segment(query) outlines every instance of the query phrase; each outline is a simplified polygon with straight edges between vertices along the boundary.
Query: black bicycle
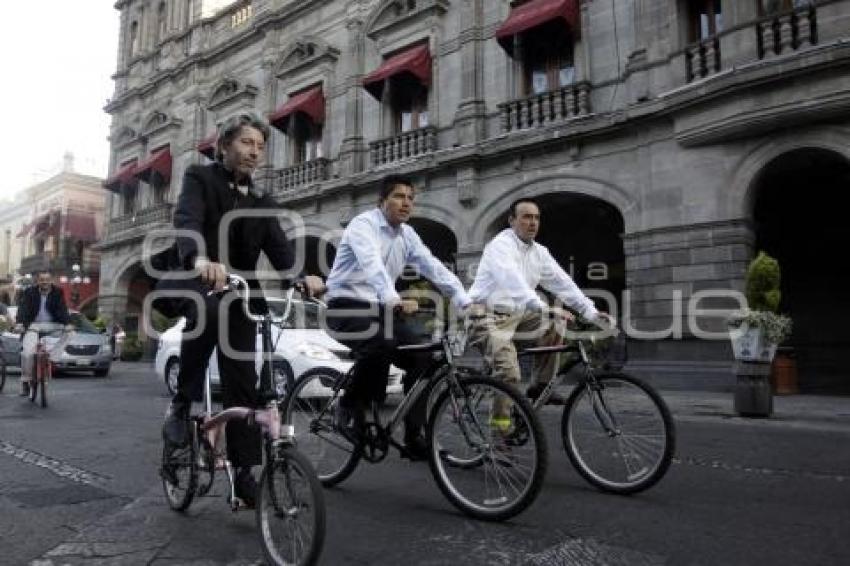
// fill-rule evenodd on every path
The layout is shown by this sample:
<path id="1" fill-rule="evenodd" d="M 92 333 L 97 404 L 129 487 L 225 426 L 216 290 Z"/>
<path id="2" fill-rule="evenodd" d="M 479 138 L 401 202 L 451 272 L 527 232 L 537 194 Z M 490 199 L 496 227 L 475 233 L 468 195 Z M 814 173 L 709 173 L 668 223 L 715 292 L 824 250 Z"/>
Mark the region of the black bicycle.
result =
<path id="1" fill-rule="evenodd" d="M 430 469 L 441 491 L 452 504 L 471 517 L 487 520 L 505 520 L 518 514 L 532 503 L 540 491 L 547 466 L 547 448 L 542 428 L 528 400 L 513 388 L 474 369 L 458 367 L 453 363 L 455 352 L 462 352 L 464 339 L 461 332 L 434 342 L 416 345 L 398 346 L 399 350 L 434 353 L 431 363 L 400 402 L 385 425 L 382 421 L 378 403 L 373 403 L 362 433 L 355 437 L 338 428 L 335 417 L 337 405 L 352 377 L 351 371 L 344 375 L 322 371 L 308 372 L 297 382 L 285 411 L 285 420 L 294 424 L 299 447 L 312 462 L 321 482 L 329 487 L 348 478 L 362 459 L 375 464 L 385 459 L 391 446 L 403 453 L 405 449 L 393 436 L 406 415 L 420 398 L 428 398 L 435 387 L 440 390 L 429 404 L 426 428 Z M 509 407 L 511 419 L 500 419 L 494 416 L 493 407 Z"/>
<path id="2" fill-rule="evenodd" d="M 550 380 L 534 403 L 535 410 L 540 410 L 551 397 L 554 387 L 565 379 L 569 371 L 578 366 L 583 370 L 578 374 L 577 383 L 565 403 L 561 419 L 561 431 L 563 446 L 571 462 L 582 477 L 601 490 L 621 494 L 630 494 L 645 490 L 657 483 L 669 469 L 675 450 L 675 429 L 669 409 L 659 394 L 648 384 L 635 376 L 605 367 L 597 368 L 593 361 L 592 351 L 596 349 L 599 341 L 595 333 L 587 333 L 588 339 L 581 339 L 558 345 L 527 348 L 518 352 L 520 356 L 548 354 L 571 355 L 554 379 Z M 608 343 L 615 339 L 609 336 Z M 560 367 L 557 359 L 555 368 Z M 621 333 L 618 338 L 625 339 Z"/>

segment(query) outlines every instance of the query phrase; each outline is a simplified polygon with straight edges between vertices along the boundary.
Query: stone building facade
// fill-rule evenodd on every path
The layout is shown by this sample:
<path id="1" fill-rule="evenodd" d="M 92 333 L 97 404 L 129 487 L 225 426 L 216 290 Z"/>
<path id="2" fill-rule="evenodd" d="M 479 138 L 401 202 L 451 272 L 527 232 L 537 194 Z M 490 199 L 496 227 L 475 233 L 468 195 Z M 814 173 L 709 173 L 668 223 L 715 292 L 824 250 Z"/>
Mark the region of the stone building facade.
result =
<path id="1" fill-rule="evenodd" d="M 782 307 L 794 317 L 796 350 L 804 390 L 848 391 L 847 363 L 840 354 L 850 343 L 841 321 L 850 309 L 837 287 L 839 251 L 850 242 L 850 229 L 844 218 L 850 160 L 850 0 L 337 0 L 239 0 L 206 17 L 200 0 L 119 0 L 121 35 L 115 94 L 105 109 L 112 115 L 109 226 L 103 250 L 100 308 L 108 314 L 136 316 L 149 283 L 141 267 L 142 239 L 154 227 L 168 225 L 184 168 L 204 159 L 217 124 L 235 112 L 253 109 L 274 122 L 266 166 L 257 177 L 285 208 L 300 213 L 305 226 L 292 237 L 306 244 L 306 265 L 314 270 L 323 266 L 342 227 L 353 215 L 374 205 L 378 181 L 389 172 L 412 175 L 419 191 L 413 223 L 436 253 L 467 277 L 487 240 L 504 225 L 509 203 L 519 196 L 536 196 L 543 208 L 542 240 L 582 286 L 608 297 L 631 330 L 630 365 L 668 384 L 689 387 L 727 387 L 731 382 L 729 341 L 699 336 L 724 330 L 723 310 L 737 304 L 722 293 L 743 290 L 747 262 L 762 248 L 778 258 L 784 269 Z"/>

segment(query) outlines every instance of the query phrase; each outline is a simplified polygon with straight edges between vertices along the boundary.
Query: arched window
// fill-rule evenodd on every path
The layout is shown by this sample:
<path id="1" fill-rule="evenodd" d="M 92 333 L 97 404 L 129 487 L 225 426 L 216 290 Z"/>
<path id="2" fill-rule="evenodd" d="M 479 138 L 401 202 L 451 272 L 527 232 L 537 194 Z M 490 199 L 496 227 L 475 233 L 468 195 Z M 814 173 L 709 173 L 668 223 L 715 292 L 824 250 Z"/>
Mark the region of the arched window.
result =
<path id="1" fill-rule="evenodd" d="M 130 25 L 129 36 L 129 57 L 131 58 L 136 56 L 139 52 L 139 25 L 137 21 L 133 21 Z"/>
<path id="2" fill-rule="evenodd" d="M 156 39 L 156 43 L 161 42 L 165 37 L 167 33 L 167 11 L 165 2 L 160 2 L 157 10 Z"/>

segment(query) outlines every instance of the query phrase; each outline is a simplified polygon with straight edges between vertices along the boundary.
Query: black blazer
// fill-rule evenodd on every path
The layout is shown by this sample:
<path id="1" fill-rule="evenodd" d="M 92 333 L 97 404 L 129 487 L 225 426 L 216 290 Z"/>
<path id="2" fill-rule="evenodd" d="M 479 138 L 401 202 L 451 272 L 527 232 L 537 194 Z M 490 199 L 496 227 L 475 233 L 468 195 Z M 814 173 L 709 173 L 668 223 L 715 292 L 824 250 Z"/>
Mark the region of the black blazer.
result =
<path id="1" fill-rule="evenodd" d="M 19 311 L 17 317 L 17 322 L 21 324 L 26 329 L 32 324 L 37 315 L 40 308 L 40 292 L 37 285 L 29 286 L 23 293 L 19 305 Z M 53 318 L 55 322 L 67 325 L 70 323 L 70 318 L 63 294 L 61 290 L 53 285 L 47 295 L 46 307 L 48 312 Z"/>
<path id="2" fill-rule="evenodd" d="M 280 207 L 270 196 L 262 194 L 256 186 L 251 186 L 247 195 L 243 195 L 233 188 L 233 175 L 218 162 L 207 165 L 192 165 L 185 172 L 182 188 L 174 215 L 174 228 L 199 233 L 205 249 L 199 249 L 198 241 L 189 237 L 177 237 L 174 246 L 153 260 L 154 267 L 159 269 L 182 270 L 192 269 L 197 256 L 206 256 L 210 261 L 224 263 L 229 271 L 252 271 L 256 269 L 261 250 L 266 254 L 274 268 L 279 271 L 290 271 L 295 263 L 294 253 L 278 221 L 273 215 Z M 219 247 L 219 227 L 225 214 L 236 209 L 267 209 L 268 215 L 261 217 L 241 217 L 231 221 L 227 235 L 228 249 L 226 254 Z M 187 288 L 196 289 L 197 283 L 184 285 L 161 282 L 159 289 Z M 253 279 L 248 279 L 252 289 L 260 289 L 259 283 Z M 253 307 L 263 311 L 264 303 Z M 293 273 L 290 277 L 300 276 L 300 273 Z"/>

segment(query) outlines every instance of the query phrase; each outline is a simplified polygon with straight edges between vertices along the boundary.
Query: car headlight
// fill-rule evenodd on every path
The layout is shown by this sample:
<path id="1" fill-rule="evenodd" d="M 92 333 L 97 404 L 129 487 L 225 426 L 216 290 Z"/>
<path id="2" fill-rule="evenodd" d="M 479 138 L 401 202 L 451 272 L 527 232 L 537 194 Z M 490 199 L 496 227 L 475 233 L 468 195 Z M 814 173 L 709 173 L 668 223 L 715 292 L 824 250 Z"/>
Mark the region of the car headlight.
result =
<path id="1" fill-rule="evenodd" d="M 101 347 L 100 349 L 101 353 L 106 354 L 111 354 L 111 348 L 109 344 L 108 343 L 104 343 Z"/>
<path id="2" fill-rule="evenodd" d="M 328 361 L 336 359 L 335 354 L 328 349 L 318 344 L 307 342 L 296 344 L 295 348 L 298 353 L 315 360 Z"/>

